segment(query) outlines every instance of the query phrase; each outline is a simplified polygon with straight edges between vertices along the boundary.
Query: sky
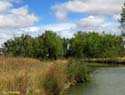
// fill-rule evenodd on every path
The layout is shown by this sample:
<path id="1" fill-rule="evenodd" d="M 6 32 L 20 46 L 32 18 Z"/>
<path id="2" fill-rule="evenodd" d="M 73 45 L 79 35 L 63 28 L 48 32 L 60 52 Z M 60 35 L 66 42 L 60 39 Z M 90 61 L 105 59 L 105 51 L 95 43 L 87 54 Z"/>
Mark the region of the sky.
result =
<path id="1" fill-rule="evenodd" d="M 19 36 L 23 34 L 27 34 L 32 36 L 35 37 L 45 32 L 45 30 L 51 30 L 55 32 L 62 37 L 69 38 L 73 37 L 73 33 L 74 34 L 78 31 L 86 31 L 86 32 L 90 31 L 95 31 L 100 33 L 104 32 L 107 33 L 116 34 L 120 34 L 120 30 L 119 27 L 120 25 L 118 21 L 120 19 L 120 15 L 122 7 L 124 0 L 74 0 L 0 0 L 0 44 L 2 44 L 9 39 L 11 39 L 17 36 Z"/>

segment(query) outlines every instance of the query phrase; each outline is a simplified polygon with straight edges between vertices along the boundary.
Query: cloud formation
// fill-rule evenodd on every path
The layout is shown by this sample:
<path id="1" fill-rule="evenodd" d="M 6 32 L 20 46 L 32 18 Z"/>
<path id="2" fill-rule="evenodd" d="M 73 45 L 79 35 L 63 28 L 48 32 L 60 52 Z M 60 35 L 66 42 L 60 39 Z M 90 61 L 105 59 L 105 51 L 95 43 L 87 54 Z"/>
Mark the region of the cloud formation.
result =
<path id="1" fill-rule="evenodd" d="M 68 0 L 62 3 L 58 3 L 53 6 L 52 5 L 52 10 L 53 10 L 55 15 L 57 19 L 62 20 L 70 19 L 70 15 L 73 13 L 74 15 L 77 14 L 83 15 L 83 17 L 79 18 L 72 23 L 75 23 L 76 25 L 76 31 L 80 30 L 85 31 L 92 31 L 103 32 L 103 31 L 107 33 L 116 34 L 120 34 L 120 31 L 118 21 L 120 19 L 120 15 L 122 7 L 123 3 L 124 5 L 124 0 L 107 0 L 109 1 L 103 0 Z M 72 20 L 71 18 L 70 22 Z"/>
<path id="2" fill-rule="evenodd" d="M 77 23 L 79 25 L 77 26 L 86 27 L 95 27 L 99 26 L 105 22 L 104 19 L 104 18 L 97 17 L 93 16 L 88 16 L 90 17 L 80 19 Z"/>
<path id="3" fill-rule="evenodd" d="M 121 7 L 124 2 L 124 0 L 107 0 L 109 1 L 103 0 L 70 0 L 68 1 L 63 3 L 57 4 L 52 7 L 55 12 L 56 17 L 60 19 L 60 18 L 63 19 L 70 13 L 80 13 L 84 14 L 85 13 L 99 15 L 112 15 L 119 14 L 121 10 Z M 62 16 L 63 15 L 65 16 Z"/>
<path id="4" fill-rule="evenodd" d="M 0 16 L 0 27 L 27 27 L 33 25 L 36 21 L 37 23 L 38 19 L 34 14 L 30 14 L 28 10 L 28 6 L 22 6 L 24 7 L 16 8 L 18 9 L 12 8 L 8 10 L 5 10 L 4 8 L 4 13 L 1 13 Z"/>
<path id="5" fill-rule="evenodd" d="M 11 3 L 7 1 L 1 0 L 0 3 L 0 13 L 4 12 L 5 11 L 11 7 L 12 7 L 12 4 Z"/>

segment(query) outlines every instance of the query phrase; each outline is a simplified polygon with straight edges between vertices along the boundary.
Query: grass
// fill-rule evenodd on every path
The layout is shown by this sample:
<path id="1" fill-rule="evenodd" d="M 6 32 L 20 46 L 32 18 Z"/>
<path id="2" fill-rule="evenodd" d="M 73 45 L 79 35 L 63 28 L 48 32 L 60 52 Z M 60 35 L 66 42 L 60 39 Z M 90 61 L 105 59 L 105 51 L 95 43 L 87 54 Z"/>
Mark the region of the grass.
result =
<path id="1" fill-rule="evenodd" d="M 66 79 L 67 81 L 66 76 L 65 70 L 67 70 L 63 67 L 65 66 L 59 67 L 62 65 L 55 64 L 51 64 L 53 65 L 49 66 L 47 71 L 45 75 L 45 79 L 41 82 L 43 83 L 38 83 L 41 84 L 42 87 L 41 88 L 43 87 L 44 90 L 47 95 L 59 95 L 63 89 L 66 83 Z"/>
<path id="2" fill-rule="evenodd" d="M 84 67 L 80 69 L 82 70 L 79 73 L 78 71 L 82 65 L 76 65 L 78 63 L 76 62 L 72 64 L 76 64 L 74 65 L 71 65 L 72 62 L 70 62 L 70 67 L 72 67 L 73 68 L 69 68 L 68 60 L 64 60 L 48 61 L 42 61 L 42 62 L 38 60 L 30 58 L 21 58 L 7 57 L 1 56 L 0 59 L 0 95 L 2 94 L 3 95 L 25 95 L 58 95 L 63 93 L 65 89 L 67 89 L 73 82 L 79 78 L 83 79 L 82 78 L 81 76 L 84 76 L 85 79 L 85 77 L 83 71 L 84 71 Z M 71 74 L 70 69 L 72 72 L 72 70 L 76 72 L 77 73 L 72 73 L 72 80 L 73 81 L 69 80 L 69 74 Z M 79 68 L 75 69 L 76 66 Z M 77 77 L 78 75 L 78 78 Z"/>
<path id="3" fill-rule="evenodd" d="M 52 70 L 50 68 L 55 65 L 52 64 L 57 64 L 56 66 L 61 70 L 59 71 L 55 70 L 56 76 L 62 79 L 62 81 L 65 77 L 63 79 L 63 76 L 65 76 L 63 72 L 65 65 L 68 62 L 64 60 L 62 61 L 59 60 L 50 62 L 51 61 L 44 61 L 42 62 L 38 60 L 29 58 L 22 58 L 6 57 L 2 57 L 1 55 L 0 60 L 0 94 L 7 92 L 5 93 L 7 93 L 11 91 L 15 92 L 18 91 L 20 92 L 20 95 L 45 95 L 44 90 L 43 92 L 42 86 L 40 89 L 40 81 L 44 81 L 44 80 L 46 76 L 47 72 L 48 72 L 54 71 Z M 49 71 L 49 69 L 51 70 L 52 71 Z"/>
<path id="4" fill-rule="evenodd" d="M 83 59 L 83 61 L 93 63 L 105 63 L 110 64 L 108 63 L 113 64 L 125 64 L 125 57 L 118 57 L 114 58 L 93 58 L 87 59 Z"/>

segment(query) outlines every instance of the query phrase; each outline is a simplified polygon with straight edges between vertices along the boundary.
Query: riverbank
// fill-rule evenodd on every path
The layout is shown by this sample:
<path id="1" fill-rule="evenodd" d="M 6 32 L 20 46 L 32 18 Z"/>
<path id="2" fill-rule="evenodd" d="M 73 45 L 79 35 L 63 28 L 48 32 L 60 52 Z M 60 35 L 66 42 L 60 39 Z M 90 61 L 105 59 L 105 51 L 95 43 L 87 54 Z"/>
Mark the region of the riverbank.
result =
<path id="1" fill-rule="evenodd" d="M 125 57 L 117 57 L 115 58 L 94 58 L 82 59 L 84 62 L 95 63 L 101 63 L 114 64 L 125 64 Z"/>
<path id="2" fill-rule="evenodd" d="M 121 64 L 109 64 L 93 63 L 95 62 L 94 58 L 89 61 L 74 59 L 61 60 L 51 61 L 40 61 L 36 59 L 28 58 L 24 58 L 6 57 L 2 57 L 1 55 L 0 60 L 0 92 L 1 90 L 0 94 L 5 95 L 10 92 L 13 93 L 17 93 L 20 95 L 58 95 L 63 93 L 69 88 L 73 85 L 77 84 L 78 83 L 85 83 L 89 80 L 91 80 L 89 76 L 89 74 L 90 74 L 98 68 L 107 67 L 113 67 L 122 66 L 125 64 L 119 65 Z M 93 60 L 94 60 L 92 63 L 91 61 Z"/>
<path id="3" fill-rule="evenodd" d="M 77 83 L 84 82 L 88 80 L 88 73 L 86 65 L 80 62 L 79 60 L 79 62 L 72 60 L 69 61 L 67 60 L 46 61 L 42 61 L 42 62 L 38 60 L 29 58 L 23 58 L 5 57 L 0 57 L 0 94 L 5 95 L 10 93 L 10 92 L 14 94 L 15 93 L 19 95 L 58 95 L 62 93 L 72 85 L 74 85 Z"/>
<path id="4" fill-rule="evenodd" d="M 83 84 L 79 84 L 72 87 L 68 89 L 67 93 L 64 95 L 124 95 L 125 91 L 124 89 L 125 83 L 124 81 L 125 77 L 125 67 L 110 67 L 106 68 L 101 68 L 95 69 L 97 70 L 92 73 L 91 74 L 91 81 L 87 83 Z"/>

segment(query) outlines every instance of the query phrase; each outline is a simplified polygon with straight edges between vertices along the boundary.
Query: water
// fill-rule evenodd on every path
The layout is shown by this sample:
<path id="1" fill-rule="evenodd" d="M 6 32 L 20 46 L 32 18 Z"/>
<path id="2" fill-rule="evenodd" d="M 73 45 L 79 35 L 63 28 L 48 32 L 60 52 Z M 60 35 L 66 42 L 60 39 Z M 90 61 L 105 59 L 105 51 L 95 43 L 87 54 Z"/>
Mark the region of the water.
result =
<path id="1" fill-rule="evenodd" d="M 125 95 L 125 68 L 102 68 L 104 69 L 100 69 L 96 71 L 92 74 L 92 78 L 90 83 L 86 83 L 77 85 L 68 90 L 67 94 L 65 95 Z"/>

